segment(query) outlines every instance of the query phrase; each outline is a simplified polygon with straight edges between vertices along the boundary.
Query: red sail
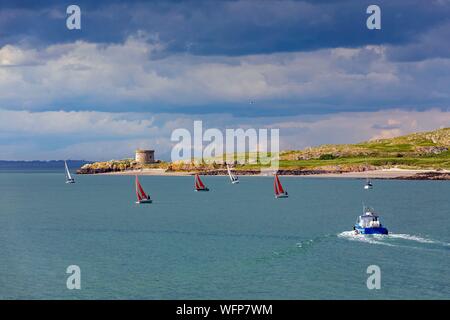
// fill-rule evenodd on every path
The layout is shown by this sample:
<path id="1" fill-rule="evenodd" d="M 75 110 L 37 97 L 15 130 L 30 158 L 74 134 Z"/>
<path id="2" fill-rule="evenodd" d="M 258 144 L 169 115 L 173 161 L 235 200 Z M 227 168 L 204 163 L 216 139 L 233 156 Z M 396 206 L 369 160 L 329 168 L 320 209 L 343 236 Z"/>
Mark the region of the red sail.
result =
<path id="1" fill-rule="evenodd" d="M 142 198 L 146 198 L 148 197 L 147 195 L 140 184 L 141 183 L 138 183 L 138 187 L 141 194 Z"/>
<path id="2" fill-rule="evenodd" d="M 278 175 L 275 175 L 275 178 L 276 190 L 278 190 L 278 193 L 276 194 L 280 194 L 285 193 L 285 192 L 279 180 Z"/>
<path id="3" fill-rule="evenodd" d="M 199 186 L 197 175 L 195 177 L 195 188 L 196 190 L 200 189 L 200 184 Z"/>
<path id="4" fill-rule="evenodd" d="M 204 189 L 205 187 L 205 186 L 201 180 L 199 176 L 198 177 L 198 182 L 200 186 L 200 188 Z"/>
<path id="5" fill-rule="evenodd" d="M 278 187 L 277 186 L 276 177 L 275 175 L 274 182 L 274 191 L 275 195 L 278 195 L 279 193 Z"/>
<path id="6" fill-rule="evenodd" d="M 138 182 L 139 184 L 138 179 L 136 175 L 135 187 L 136 185 L 136 193 L 137 199 L 138 201 L 142 200 L 140 193 L 138 189 Z"/>
<path id="7" fill-rule="evenodd" d="M 200 179 L 199 175 L 197 173 L 195 176 L 195 187 L 197 190 L 201 189 L 205 189 L 205 187 L 201 180 Z"/>
<path id="8" fill-rule="evenodd" d="M 137 197 L 139 201 L 143 199 L 147 199 L 148 198 L 147 194 L 146 194 L 138 180 L 137 175 L 136 178 L 136 189 Z"/>

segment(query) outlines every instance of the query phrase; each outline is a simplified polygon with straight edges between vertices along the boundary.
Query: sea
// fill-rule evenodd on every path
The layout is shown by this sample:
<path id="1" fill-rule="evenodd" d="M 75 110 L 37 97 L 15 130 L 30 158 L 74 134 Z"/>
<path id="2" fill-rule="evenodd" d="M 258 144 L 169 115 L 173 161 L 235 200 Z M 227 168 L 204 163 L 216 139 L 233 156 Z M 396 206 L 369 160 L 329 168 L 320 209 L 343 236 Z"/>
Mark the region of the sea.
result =
<path id="1" fill-rule="evenodd" d="M 450 181 L 420 181 L 374 180 L 374 190 L 363 190 L 364 181 L 359 179 L 342 179 L 287 177 L 279 178 L 289 193 L 288 199 L 274 199 L 272 177 L 240 177 L 240 183 L 232 185 L 227 177 L 205 176 L 202 181 L 210 188 L 210 192 L 193 192 L 194 177 L 140 176 L 140 182 L 153 200 L 152 204 L 136 205 L 134 177 L 113 175 L 76 175 L 76 184 L 66 184 L 63 170 L 36 171 L 2 170 L 0 174 L 0 299 L 450 299 Z M 351 229 L 364 205 L 372 206 L 391 233 L 386 236 L 355 236 Z"/>

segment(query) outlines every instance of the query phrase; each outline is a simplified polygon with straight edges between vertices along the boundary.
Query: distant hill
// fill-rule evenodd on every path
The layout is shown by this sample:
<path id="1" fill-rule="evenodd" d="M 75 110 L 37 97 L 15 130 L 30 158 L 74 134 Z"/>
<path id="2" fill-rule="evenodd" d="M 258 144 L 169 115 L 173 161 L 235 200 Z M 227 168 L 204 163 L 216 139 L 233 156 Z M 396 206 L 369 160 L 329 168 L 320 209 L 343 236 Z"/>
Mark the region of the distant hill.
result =
<path id="1" fill-rule="evenodd" d="M 294 150 L 281 152 L 280 157 L 284 165 L 312 166 L 335 165 L 349 165 L 353 164 L 358 165 L 364 164 L 376 166 L 400 166 L 420 168 L 450 168 L 450 128 L 445 128 L 432 131 L 416 133 L 387 139 L 372 140 L 354 144 L 323 145 L 298 151 Z"/>
<path id="2" fill-rule="evenodd" d="M 372 140 L 354 144 L 323 145 L 302 150 L 292 150 L 280 152 L 279 170 L 285 174 L 301 174 L 308 171 L 325 172 L 361 172 L 361 171 L 395 167 L 413 169 L 450 169 L 450 128 L 443 128 L 435 131 L 416 133 L 388 139 Z M 223 162 L 224 156 L 219 156 L 207 161 L 200 161 L 188 162 L 180 161 L 173 163 L 162 162 L 144 166 L 137 164 L 133 159 L 115 160 L 84 165 L 77 173 L 84 174 L 125 171 L 155 168 L 165 169 L 169 171 L 183 171 L 187 172 L 200 171 L 206 174 L 226 174 L 226 167 Z M 235 154 L 235 159 L 247 160 L 246 164 L 237 164 L 232 166 L 242 174 L 259 172 L 264 167 L 255 161 L 257 153 L 251 153 L 253 162 L 248 161 L 250 153 Z"/>
<path id="3" fill-rule="evenodd" d="M 0 170 L 64 170 L 64 160 L 36 161 L 38 160 L 30 161 L 16 161 L 0 160 Z M 78 168 L 88 163 L 92 163 L 91 161 L 81 160 L 69 160 L 67 161 L 69 168 L 74 169 Z"/>
<path id="4" fill-rule="evenodd" d="M 414 133 L 408 135 L 385 139 L 372 140 L 355 144 L 323 145 L 299 151 L 286 151 L 282 153 L 282 160 L 301 160 L 318 159 L 327 155 L 331 155 L 335 157 L 364 156 L 374 156 L 378 157 L 383 156 L 415 156 L 436 155 L 447 151 L 450 147 L 450 127 L 429 132 Z"/>

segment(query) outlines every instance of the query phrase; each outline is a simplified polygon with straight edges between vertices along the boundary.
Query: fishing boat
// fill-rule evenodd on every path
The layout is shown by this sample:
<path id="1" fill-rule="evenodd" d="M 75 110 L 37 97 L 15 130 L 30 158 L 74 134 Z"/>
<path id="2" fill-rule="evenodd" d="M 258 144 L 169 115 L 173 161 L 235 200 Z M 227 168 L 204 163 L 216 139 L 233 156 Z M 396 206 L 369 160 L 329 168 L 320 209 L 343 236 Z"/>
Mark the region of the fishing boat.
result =
<path id="1" fill-rule="evenodd" d="M 71 184 L 75 183 L 75 181 L 73 177 L 72 177 L 70 172 L 66 161 L 64 161 L 65 165 L 65 170 L 66 182 L 67 184 Z"/>
<path id="2" fill-rule="evenodd" d="M 353 228 L 355 234 L 388 234 L 388 230 L 381 224 L 379 220 L 379 216 L 376 214 L 372 208 L 364 206 L 363 215 L 359 216 L 356 223 Z"/>
<path id="3" fill-rule="evenodd" d="M 227 168 L 228 174 L 232 184 L 236 184 L 239 183 L 239 178 L 233 174 L 232 173 L 227 163 Z"/>
<path id="4" fill-rule="evenodd" d="M 141 204 L 152 203 L 152 200 L 151 200 L 149 195 L 145 193 L 139 181 L 138 176 L 136 176 L 135 183 L 136 193 L 137 199 L 136 204 Z"/>
<path id="5" fill-rule="evenodd" d="M 275 198 L 287 198 L 288 196 L 288 195 L 287 191 L 284 190 L 277 174 L 275 174 L 274 181 L 274 186 Z"/>
<path id="6" fill-rule="evenodd" d="M 364 185 L 364 189 L 366 190 L 374 188 L 373 187 L 373 185 L 370 179 L 368 177 L 366 180 L 366 184 Z"/>
<path id="7" fill-rule="evenodd" d="M 201 180 L 199 175 L 197 174 L 195 174 L 195 191 L 209 191 L 209 189 L 205 186 Z"/>

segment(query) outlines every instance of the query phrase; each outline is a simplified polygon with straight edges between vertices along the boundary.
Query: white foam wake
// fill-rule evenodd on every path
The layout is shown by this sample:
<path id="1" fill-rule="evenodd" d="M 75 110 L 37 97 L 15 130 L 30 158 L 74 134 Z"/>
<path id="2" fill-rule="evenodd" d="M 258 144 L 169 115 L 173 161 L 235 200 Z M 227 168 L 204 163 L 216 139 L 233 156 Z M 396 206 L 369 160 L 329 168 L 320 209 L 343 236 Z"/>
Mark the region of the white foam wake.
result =
<path id="1" fill-rule="evenodd" d="M 425 238 L 419 236 L 404 234 L 390 234 L 389 236 L 390 238 L 407 240 L 414 241 L 421 243 L 432 244 L 438 244 L 446 246 L 450 246 L 450 243 L 448 243 L 441 241 Z"/>
<path id="2" fill-rule="evenodd" d="M 415 241 L 422 243 L 436 243 L 438 242 L 431 239 L 428 239 L 417 236 L 405 234 L 390 234 L 389 237 L 392 238 L 397 239 L 401 239 Z"/>
<path id="3" fill-rule="evenodd" d="M 346 231 L 337 235 L 338 237 L 356 241 L 364 242 L 372 244 L 379 244 L 391 246 L 400 246 L 400 243 L 405 245 L 405 240 L 408 242 L 415 242 L 423 244 L 431 244 L 444 246 L 449 247 L 450 243 L 440 241 L 419 236 L 413 235 L 405 234 L 373 235 L 369 235 L 355 234 L 354 231 Z"/>
<path id="4" fill-rule="evenodd" d="M 367 235 L 357 234 L 356 235 L 354 231 L 345 231 L 337 235 L 338 237 L 353 241 L 358 241 L 367 243 L 372 244 L 378 244 L 390 246 L 395 246 L 392 244 L 381 241 L 388 236 L 384 235 Z"/>

